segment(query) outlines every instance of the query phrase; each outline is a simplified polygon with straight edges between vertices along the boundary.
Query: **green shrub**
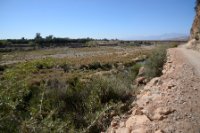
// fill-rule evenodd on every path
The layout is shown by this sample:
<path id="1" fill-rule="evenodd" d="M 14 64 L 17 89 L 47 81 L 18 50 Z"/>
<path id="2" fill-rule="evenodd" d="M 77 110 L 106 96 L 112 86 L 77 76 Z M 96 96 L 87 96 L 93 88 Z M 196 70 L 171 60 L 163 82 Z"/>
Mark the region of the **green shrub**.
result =
<path id="1" fill-rule="evenodd" d="M 134 80 L 136 78 L 138 74 L 140 69 L 142 66 L 140 63 L 137 63 L 133 66 L 132 66 L 131 70 L 133 78 Z"/>
<path id="2" fill-rule="evenodd" d="M 92 88 L 92 93 L 96 93 L 92 95 L 94 96 L 98 96 L 98 100 L 99 99 L 101 104 L 109 103 L 111 101 L 115 102 L 120 101 L 125 101 L 127 97 L 130 93 L 130 88 L 128 88 L 128 86 L 124 84 L 121 80 L 116 78 L 117 77 L 112 76 L 108 78 L 104 77 L 95 78 L 92 80 L 92 84 L 89 84 L 89 88 Z"/>
<path id="3" fill-rule="evenodd" d="M 39 60 L 21 63 L 11 68 L 6 69 L 3 74 L 3 78 L 1 79 L 0 86 L 0 97 L 1 105 L 4 106 L 3 113 L 4 115 L 0 114 L 1 115 L 0 117 L 6 119 L 1 119 L 1 122 L 6 121 L 12 121 L 14 122 L 19 126 L 15 127 L 17 125 L 13 125 L 14 129 L 12 130 L 20 130 L 20 125 L 19 123 L 23 122 L 24 119 L 29 119 L 31 116 L 32 111 L 29 110 L 29 106 L 33 106 L 30 108 L 34 108 L 33 110 L 37 110 L 39 103 L 40 102 L 34 102 L 38 104 L 33 104 L 31 103 L 32 97 L 33 94 L 36 98 L 40 98 L 41 92 L 40 88 L 37 95 L 35 94 L 36 90 L 31 88 L 28 81 L 32 78 L 30 74 L 37 72 L 38 70 L 38 64 L 42 64 L 45 68 L 48 68 L 52 66 L 53 62 L 48 59 L 42 59 L 44 60 Z M 2 130 L 4 130 L 3 131 L 7 129 L 5 124 Z M 13 122 L 9 123 L 12 124 L 12 123 Z M 13 128 L 9 129 L 10 130 Z"/>
<path id="4" fill-rule="evenodd" d="M 36 60 L 32 62 L 34 67 L 35 65 L 37 69 L 50 69 L 55 66 L 55 64 L 56 60 L 52 58 L 45 58 L 47 59 Z"/>
<path id="5" fill-rule="evenodd" d="M 104 63 L 106 64 L 102 64 L 102 70 L 108 71 L 108 70 L 112 69 L 112 64 L 110 63 Z"/>
<path id="6" fill-rule="evenodd" d="M 134 61 L 130 61 L 132 62 L 127 62 L 123 65 L 126 67 L 130 67 L 134 65 L 135 64 L 137 63 Z"/>
<path id="7" fill-rule="evenodd" d="M 112 64 L 110 63 L 106 63 L 102 64 L 99 62 L 94 62 L 88 65 L 89 66 L 83 65 L 81 65 L 80 69 L 84 69 L 95 70 L 100 69 L 106 71 L 110 70 L 111 68 L 112 70 Z"/>
<path id="8" fill-rule="evenodd" d="M 87 65 L 82 65 L 81 64 L 80 69 L 84 70 L 85 69 L 89 69 Z"/>
<path id="9" fill-rule="evenodd" d="M 0 72 L 5 70 L 7 67 L 8 66 L 4 66 L 0 65 Z"/>
<path id="10" fill-rule="evenodd" d="M 163 66 L 166 61 L 166 57 L 167 51 L 166 51 L 168 47 L 164 46 L 160 46 L 154 50 L 151 54 L 147 60 L 145 64 L 145 73 L 148 78 L 151 78 L 159 76 L 162 74 Z"/>
<path id="11" fill-rule="evenodd" d="M 96 70 L 100 68 L 101 70 L 102 67 L 100 62 L 94 62 L 88 65 L 88 69 L 95 70 Z"/>
<path id="12" fill-rule="evenodd" d="M 35 60 L 18 64 L 11 68 L 7 68 L 3 73 L 3 78 L 0 83 L 0 102 L 1 100 L 0 109 L 0 132 L 73 132 L 81 132 L 91 124 L 101 112 L 109 106 L 129 100 L 132 98 L 133 88 L 131 87 L 134 77 L 138 72 L 140 65 L 135 65 L 129 70 L 122 71 L 115 75 L 111 75 L 107 77 L 94 77 L 86 83 L 81 81 L 78 77 L 72 78 L 67 80 L 55 78 L 43 79 L 34 84 L 29 84 L 32 78 L 32 74 L 36 74 L 42 69 L 46 69 L 53 68 L 57 62 L 54 59 L 49 58 L 45 59 Z M 112 64 L 101 64 L 97 62 L 90 65 L 90 69 L 99 69 L 108 70 L 112 68 Z M 102 127 L 98 127 L 93 130 L 93 132 L 99 132 Z M 64 69 L 68 70 L 68 64 L 61 66 Z"/>
<path id="13" fill-rule="evenodd" d="M 70 70 L 70 65 L 65 63 L 59 66 L 65 71 L 63 72 L 69 72 Z"/>

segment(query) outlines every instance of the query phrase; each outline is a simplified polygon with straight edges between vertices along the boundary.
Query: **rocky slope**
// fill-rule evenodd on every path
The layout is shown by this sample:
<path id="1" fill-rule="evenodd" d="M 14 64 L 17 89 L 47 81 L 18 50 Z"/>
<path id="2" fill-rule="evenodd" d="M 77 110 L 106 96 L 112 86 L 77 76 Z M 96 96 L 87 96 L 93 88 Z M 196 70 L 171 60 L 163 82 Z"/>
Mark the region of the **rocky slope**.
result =
<path id="1" fill-rule="evenodd" d="M 168 60 L 164 68 L 163 72 L 163 76 L 156 78 L 152 79 L 139 94 L 135 103 L 132 104 L 136 105 L 126 114 L 122 116 L 115 116 L 112 121 L 107 133 L 196 133 L 200 131 L 200 103 L 199 105 L 200 97 L 200 77 L 199 79 L 200 74 L 199 72 L 200 68 L 198 67 L 200 64 L 194 64 L 189 60 L 197 60 L 193 62 L 198 62 L 200 55 L 198 52 L 194 53 L 194 51 L 189 50 L 181 48 L 171 49 L 168 52 Z"/>
<path id="2" fill-rule="evenodd" d="M 188 48 L 189 47 L 196 49 L 200 51 L 200 0 L 196 0 L 196 4 L 195 11 L 196 9 L 196 14 L 191 30 L 190 40 L 188 44 Z"/>

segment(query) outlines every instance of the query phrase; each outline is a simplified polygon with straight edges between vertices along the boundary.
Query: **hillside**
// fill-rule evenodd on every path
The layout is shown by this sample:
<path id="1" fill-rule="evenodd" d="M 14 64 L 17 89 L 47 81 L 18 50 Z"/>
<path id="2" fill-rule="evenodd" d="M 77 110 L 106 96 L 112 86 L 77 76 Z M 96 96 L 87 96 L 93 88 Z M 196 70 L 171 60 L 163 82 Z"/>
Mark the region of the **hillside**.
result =
<path id="1" fill-rule="evenodd" d="M 199 51 L 200 49 L 200 0 L 197 0 L 196 3 L 195 12 L 196 10 L 196 16 L 195 16 L 193 24 L 191 30 L 190 40 L 188 44 L 189 49 L 190 48 L 193 48 Z"/>

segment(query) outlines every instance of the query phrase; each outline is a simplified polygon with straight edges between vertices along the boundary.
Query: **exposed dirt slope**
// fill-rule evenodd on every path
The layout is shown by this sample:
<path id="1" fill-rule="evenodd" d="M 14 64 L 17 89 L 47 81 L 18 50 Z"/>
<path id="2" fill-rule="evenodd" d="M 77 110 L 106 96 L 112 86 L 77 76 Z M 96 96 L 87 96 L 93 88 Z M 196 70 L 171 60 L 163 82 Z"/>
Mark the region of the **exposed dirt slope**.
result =
<path id="1" fill-rule="evenodd" d="M 196 52 L 182 48 L 177 48 L 168 50 L 168 60 L 163 71 L 164 75 L 159 78 L 155 78 L 149 83 L 145 87 L 138 96 L 136 102 L 133 104 L 137 105 L 130 111 L 122 117 L 114 117 L 110 127 L 107 132 L 110 133 L 200 133 L 200 70 L 200 54 Z"/>

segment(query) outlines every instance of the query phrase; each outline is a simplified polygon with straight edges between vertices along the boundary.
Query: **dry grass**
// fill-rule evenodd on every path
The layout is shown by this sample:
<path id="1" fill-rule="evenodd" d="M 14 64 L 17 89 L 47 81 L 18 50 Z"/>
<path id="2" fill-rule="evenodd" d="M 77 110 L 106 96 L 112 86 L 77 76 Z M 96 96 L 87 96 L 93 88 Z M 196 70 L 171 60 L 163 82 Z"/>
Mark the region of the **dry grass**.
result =
<path id="1" fill-rule="evenodd" d="M 90 64 L 94 62 L 108 63 L 112 63 L 119 62 L 124 63 L 129 62 L 135 58 L 139 56 L 146 55 L 148 55 L 149 54 L 151 50 L 143 49 L 135 49 L 131 51 L 119 52 L 108 53 L 103 55 L 95 55 L 83 57 L 67 57 L 62 60 L 66 60 L 64 61 L 68 62 L 71 64 L 80 65 L 85 65 Z"/>
<path id="2" fill-rule="evenodd" d="M 141 54 L 145 54 L 150 51 L 153 47 L 132 47 L 129 46 L 125 47 L 94 47 L 88 48 L 90 47 L 82 48 L 58 48 L 41 50 L 29 51 L 18 51 L 10 53 L 1 53 L 2 57 L 0 64 L 11 64 L 15 63 L 20 62 L 37 59 L 45 58 L 49 57 L 58 58 L 65 60 L 74 64 L 78 64 L 80 61 L 80 64 L 88 64 L 94 61 L 104 62 L 117 61 L 117 60 L 124 61 L 128 60 L 137 56 Z"/>

